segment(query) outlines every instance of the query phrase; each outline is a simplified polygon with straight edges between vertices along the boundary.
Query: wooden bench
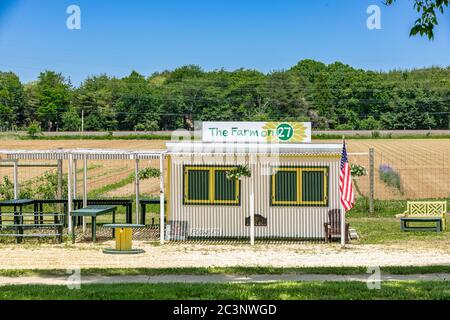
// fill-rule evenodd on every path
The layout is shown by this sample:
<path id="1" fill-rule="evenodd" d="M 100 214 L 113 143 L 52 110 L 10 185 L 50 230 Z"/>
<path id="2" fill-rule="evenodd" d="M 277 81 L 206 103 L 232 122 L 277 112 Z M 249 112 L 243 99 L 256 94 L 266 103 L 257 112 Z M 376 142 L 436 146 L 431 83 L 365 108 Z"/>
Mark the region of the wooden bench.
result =
<path id="1" fill-rule="evenodd" d="M 420 231 L 430 230 L 435 231 L 439 231 L 446 230 L 446 219 L 447 205 L 446 201 L 407 201 L 407 210 L 403 213 L 403 217 L 400 219 L 401 223 L 401 231 L 411 231 L 415 230 Z M 423 226 L 424 223 L 433 223 L 436 225 L 429 227 Z M 420 223 L 420 226 L 413 226 L 413 223 Z"/>

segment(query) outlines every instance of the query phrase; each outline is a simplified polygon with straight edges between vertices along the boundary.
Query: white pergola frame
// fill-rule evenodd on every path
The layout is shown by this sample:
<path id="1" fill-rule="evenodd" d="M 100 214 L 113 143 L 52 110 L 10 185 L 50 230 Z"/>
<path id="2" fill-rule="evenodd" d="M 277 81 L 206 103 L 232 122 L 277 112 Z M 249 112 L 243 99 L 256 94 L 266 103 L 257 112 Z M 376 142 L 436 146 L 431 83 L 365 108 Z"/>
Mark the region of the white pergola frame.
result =
<path id="1" fill-rule="evenodd" d="M 159 160 L 160 180 L 160 243 L 164 243 L 165 192 L 164 177 L 164 162 L 166 150 L 146 150 L 138 151 L 94 149 L 56 149 L 54 150 L 0 150 L 0 154 L 5 156 L 7 160 L 14 163 L 14 192 L 16 199 L 19 191 L 18 175 L 17 164 L 18 160 L 68 160 L 68 192 L 67 196 L 68 206 L 68 231 L 70 235 L 73 227 L 70 213 L 74 207 L 72 201 L 76 195 L 76 164 L 77 160 L 83 161 L 83 206 L 87 206 L 87 164 L 88 160 L 135 160 L 135 193 L 136 197 L 135 214 L 135 219 L 136 223 L 146 223 L 139 221 L 139 187 L 140 187 L 138 174 L 140 160 Z M 83 231 L 85 228 L 85 222 L 83 219 Z"/>

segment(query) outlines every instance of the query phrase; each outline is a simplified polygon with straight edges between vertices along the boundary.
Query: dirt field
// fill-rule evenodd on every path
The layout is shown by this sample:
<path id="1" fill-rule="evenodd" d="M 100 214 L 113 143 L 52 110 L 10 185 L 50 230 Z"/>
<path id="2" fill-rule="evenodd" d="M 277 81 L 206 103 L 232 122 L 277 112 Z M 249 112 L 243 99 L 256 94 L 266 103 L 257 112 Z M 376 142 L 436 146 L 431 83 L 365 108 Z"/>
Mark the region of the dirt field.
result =
<path id="1" fill-rule="evenodd" d="M 348 153 L 366 153 L 372 146 L 375 150 L 375 197 L 379 199 L 390 199 L 445 198 L 450 196 L 450 140 L 442 139 L 392 139 L 368 140 L 348 140 Z M 39 140 L 35 141 L 27 140 L 0 140 L 0 149 L 21 149 L 92 148 L 138 150 L 165 149 L 165 141 L 149 140 Z M 89 176 L 88 187 L 90 191 L 97 190 L 125 179 L 134 172 L 134 161 L 90 161 L 88 165 Z M 401 189 L 386 185 L 386 183 L 380 180 L 378 169 L 380 165 L 389 165 L 400 175 L 401 183 Z M 132 182 L 116 188 L 111 188 L 101 195 L 105 197 L 118 197 L 131 196 L 135 190 Z M 28 184 L 34 178 L 40 175 L 46 170 L 50 171 L 56 169 L 28 168 L 21 168 L 19 172 L 20 184 Z M 142 195 L 157 195 L 159 188 L 157 178 L 141 184 Z M 359 164 L 367 168 L 369 167 L 368 155 L 350 155 L 350 162 Z M 367 194 L 369 190 L 369 182 L 367 176 L 357 179 L 362 193 Z M 0 168 L 0 176 L 12 175 L 12 169 L 6 168 Z M 142 167 L 149 166 L 158 166 L 157 161 L 142 162 Z M 78 163 L 78 179 L 82 181 L 82 164 Z M 319 140 L 318 143 L 340 142 Z M 78 186 L 78 192 L 81 192 L 81 181 Z"/>
<path id="2" fill-rule="evenodd" d="M 70 244 L 29 246 L 5 245 L 0 248 L 0 269 L 23 269 L 110 268 L 132 268 L 136 267 L 157 268 L 249 266 L 295 267 L 342 266 L 404 266 L 441 265 L 448 264 L 450 260 L 450 252 L 448 247 L 436 248 L 423 242 L 407 245 L 348 245 L 347 249 L 342 249 L 336 244 L 257 244 L 253 247 L 246 244 L 235 245 L 223 244 L 217 245 L 195 244 L 182 244 L 157 246 L 144 242 L 135 241 L 134 247 L 145 249 L 144 254 L 130 256 L 120 255 L 104 255 L 101 249 L 114 246 L 112 241 L 99 244 L 85 244 L 77 243 L 74 247 Z"/>

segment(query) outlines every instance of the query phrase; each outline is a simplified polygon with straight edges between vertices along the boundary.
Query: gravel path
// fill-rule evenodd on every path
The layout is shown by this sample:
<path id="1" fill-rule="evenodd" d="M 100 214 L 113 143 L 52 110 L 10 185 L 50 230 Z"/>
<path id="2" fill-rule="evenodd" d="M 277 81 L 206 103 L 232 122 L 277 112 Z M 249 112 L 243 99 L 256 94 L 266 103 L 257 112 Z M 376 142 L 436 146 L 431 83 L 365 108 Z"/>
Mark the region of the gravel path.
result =
<path id="1" fill-rule="evenodd" d="M 336 244 L 258 244 L 253 247 L 249 245 L 239 244 L 168 244 L 161 246 L 152 245 L 145 242 L 134 241 L 134 247 L 144 249 L 146 253 L 137 255 L 109 255 L 101 253 L 103 248 L 114 247 L 113 241 L 109 241 L 101 244 L 79 243 L 73 245 L 69 244 L 13 245 L 6 245 L 0 246 L 0 269 L 55 269 L 78 268 L 166 268 L 189 267 L 265 266 L 280 267 L 358 266 L 397 266 L 450 265 L 450 246 L 434 247 L 405 242 L 401 245 L 349 245 L 346 249 L 342 249 Z"/>
<path id="2" fill-rule="evenodd" d="M 299 281 L 303 282 L 318 281 L 344 281 L 375 282 L 367 275 L 316 275 L 312 274 L 306 275 L 295 275 L 291 274 L 281 275 L 249 275 L 245 276 L 239 275 L 170 275 L 148 276 L 141 275 L 133 276 L 83 276 L 81 272 L 80 280 L 80 284 L 108 284 L 131 283 L 144 283 L 148 284 L 155 283 L 272 283 L 282 281 Z M 74 279 L 67 277 L 42 277 L 34 276 L 32 277 L 0 277 L 0 286 L 11 285 L 65 285 L 74 283 Z M 382 275 L 380 281 L 450 281 L 450 274 L 427 274 L 405 275 Z"/>

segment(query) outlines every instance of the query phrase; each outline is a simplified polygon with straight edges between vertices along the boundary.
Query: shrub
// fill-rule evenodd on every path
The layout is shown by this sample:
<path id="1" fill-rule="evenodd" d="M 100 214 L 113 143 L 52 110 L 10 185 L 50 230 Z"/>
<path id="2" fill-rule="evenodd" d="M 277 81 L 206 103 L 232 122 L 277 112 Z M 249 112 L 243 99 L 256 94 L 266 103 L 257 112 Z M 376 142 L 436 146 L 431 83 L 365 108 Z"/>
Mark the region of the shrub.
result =
<path id="1" fill-rule="evenodd" d="M 402 193 L 401 180 L 399 173 L 394 170 L 393 168 L 386 164 L 381 164 L 379 167 L 379 175 L 381 180 L 389 186 L 393 187 L 397 189 Z"/>
<path id="2" fill-rule="evenodd" d="M 0 184 L 0 198 L 4 200 L 9 200 L 14 199 L 14 185 L 12 181 L 7 177 L 9 176 L 5 176 L 4 175 L 3 180 Z M 22 185 L 19 189 L 19 198 L 33 198 L 33 194 L 34 194 L 32 189 L 30 186 Z"/>
<path id="3" fill-rule="evenodd" d="M 33 197 L 37 197 L 43 199 L 54 199 L 58 198 L 58 173 L 56 172 L 46 171 L 40 176 L 35 179 L 35 183 L 33 186 L 34 193 Z M 62 180 L 62 195 L 67 194 L 67 177 L 63 175 Z"/>
<path id="4" fill-rule="evenodd" d="M 367 171 L 363 166 L 355 164 L 351 164 L 350 166 L 351 172 L 351 176 L 354 177 L 358 177 L 367 175 Z"/>
<path id="5" fill-rule="evenodd" d="M 250 169 L 246 166 L 239 165 L 239 166 L 228 171 L 227 171 L 226 175 L 227 179 L 232 180 L 238 180 L 242 177 L 251 177 L 251 173 Z"/>
<path id="6" fill-rule="evenodd" d="M 381 123 L 372 116 L 370 116 L 365 119 L 361 120 L 359 124 L 359 128 L 365 130 L 377 130 L 381 128 Z"/>
<path id="7" fill-rule="evenodd" d="M 143 180 L 151 178 L 157 178 L 161 176 L 161 173 L 159 169 L 150 167 L 149 168 L 141 169 L 138 174 L 139 180 Z"/>
<path id="8" fill-rule="evenodd" d="M 340 124 L 335 127 L 335 130 L 353 130 L 355 129 L 353 125 L 345 123 L 346 124 Z"/>
<path id="9" fill-rule="evenodd" d="M 159 126 L 158 121 L 152 120 L 146 120 L 145 122 L 141 123 L 139 123 L 134 127 L 135 131 L 155 131 L 159 130 Z"/>
<path id="10" fill-rule="evenodd" d="M 376 130 L 374 131 L 372 131 L 371 134 L 372 138 L 379 138 L 380 136 L 380 132 Z"/>
<path id="11" fill-rule="evenodd" d="M 34 121 L 28 126 L 27 131 L 27 133 L 29 137 L 34 138 L 42 132 L 40 124 L 36 121 Z"/>

